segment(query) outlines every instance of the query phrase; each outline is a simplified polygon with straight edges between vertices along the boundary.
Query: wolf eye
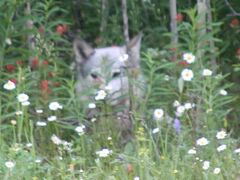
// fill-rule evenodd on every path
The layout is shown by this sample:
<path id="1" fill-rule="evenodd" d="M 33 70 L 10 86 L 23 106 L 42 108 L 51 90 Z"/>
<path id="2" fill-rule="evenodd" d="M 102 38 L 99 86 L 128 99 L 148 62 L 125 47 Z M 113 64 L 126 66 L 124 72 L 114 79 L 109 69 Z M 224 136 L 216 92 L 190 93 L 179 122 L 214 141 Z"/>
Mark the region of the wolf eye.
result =
<path id="1" fill-rule="evenodd" d="M 96 74 L 92 73 L 91 72 L 91 76 L 94 80 L 95 79 L 98 77 Z"/>
<path id="2" fill-rule="evenodd" d="M 114 72 L 112 76 L 114 78 L 118 77 L 121 73 L 119 72 Z"/>

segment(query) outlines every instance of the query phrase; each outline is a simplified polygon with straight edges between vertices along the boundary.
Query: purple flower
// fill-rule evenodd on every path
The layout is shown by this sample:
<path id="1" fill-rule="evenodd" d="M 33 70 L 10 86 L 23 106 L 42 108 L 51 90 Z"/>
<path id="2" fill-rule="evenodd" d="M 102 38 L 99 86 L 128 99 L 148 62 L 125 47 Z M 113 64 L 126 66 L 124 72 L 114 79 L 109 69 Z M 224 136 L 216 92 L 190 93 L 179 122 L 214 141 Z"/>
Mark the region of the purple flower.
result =
<path id="1" fill-rule="evenodd" d="M 181 123 L 179 119 L 175 118 L 174 120 L 173 127 L 175 130 L 177 134 L 179 134 L 181 129 Z"/>

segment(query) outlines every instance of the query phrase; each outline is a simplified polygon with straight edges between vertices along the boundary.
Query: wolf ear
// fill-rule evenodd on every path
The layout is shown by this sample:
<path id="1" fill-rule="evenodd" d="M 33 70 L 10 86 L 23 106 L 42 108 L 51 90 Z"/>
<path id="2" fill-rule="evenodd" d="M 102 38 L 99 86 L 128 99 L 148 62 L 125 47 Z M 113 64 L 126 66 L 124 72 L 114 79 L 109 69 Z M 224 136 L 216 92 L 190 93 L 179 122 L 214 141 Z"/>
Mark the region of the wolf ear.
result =
<path id="1" fill-rule="evenodd" d="M 141 40 L 143 35 L 144 34 L 140 33 L 132 39 L 130 41 L 127 45 L 127 52 L 130 57 L 131 65 L 134 67 L 139 67 L 140 65 L 140 56 Z"/>
<path id="2" fill-rule="evenodd" d="M 88 59 L 89 57 L 95 53 L 94 49 L 87 43 L 83 40 L 79 38 L 77 38 L 74 40 L 73 47 L 76 58 L 76 61 L 79 63 L 81 63 Z"/>

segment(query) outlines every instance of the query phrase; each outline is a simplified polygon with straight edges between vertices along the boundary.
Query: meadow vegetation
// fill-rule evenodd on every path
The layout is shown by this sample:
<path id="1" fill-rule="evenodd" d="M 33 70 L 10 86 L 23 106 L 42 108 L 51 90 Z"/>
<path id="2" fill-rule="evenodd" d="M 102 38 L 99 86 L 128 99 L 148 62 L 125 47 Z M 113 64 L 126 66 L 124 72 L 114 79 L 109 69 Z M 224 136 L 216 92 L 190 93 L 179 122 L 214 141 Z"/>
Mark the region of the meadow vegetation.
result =
<path id="1" fill-rule="evenodd" d="M 76 73 L 72 67 L 73 58 L 72 41 L 72 32 L 92 42 L 93 46 L 103 47 L 108 45 L 124 44 L 120 15 L 119 2 L 110 2 L 107 14 L 101 12 L 101 2 L 43 0 L 39 1 L 15 0 L 1 0 L 0 5 L 0 162 L 0 179 L 78 179 L 89 180 L 104 179 L 111 180 L 116 179 L 145 180 L 152 179 L 203 180 L 240 179 L 240 155 L 239 130 L 240 111 L 239 106 L 239 80 L 240 58 L 239 35 L 240 25 L 239 18 L 234 16 L 227 16 L 228 8 L 222 7 L 219 1 L 212 1 L 212 7 L 213 23 L 208 25 L 211 31 L 199 34 L 198 14 L 193 2 L 184 6 L 180 6 L 178 17 L 178 25 L 179 41 L 177 47 L 172 47 L 170 41 L 172 34 L 168 31 L 169 23 L 168 11 L 165 6 L 168 2 L 160 3 L 156 0 L 142 0 L 140 4 L 135 0 L 129 2 L 129 14 L 130 34 L 134 35 L 141 31 L 144 35 L 142 40 L 141 59 L 142 70 L 145 80 L 140 86 L 144 91 L 144 97 L 131 97 L 132 102 L 137 104 L 137 108 L 131 110 L 131 118 L 133 125 L 133 138 L 125 145 L 119 144 L 118 131 L 112 122 L 114 117 L 104 115 L 113 113 L 108 97 L 108 92 L 94 94 L 92 102 L 82 100 L 76 92 Z M 100 107 L 101 112 L 96 112 L 99 118 L 86 119 L 86 111 Z M 99 30 L 102 19 L 108 17 L 103 31 Z M 30 14 L 26 13 L 26 5 L 29 1 L 31 5 Z M 145 19 L 141 19 L 141 14 L 145 14 Z M 33 26 L 27 26 L 28 21 Z M 213 63 L 213 57 L 217 62 Z M 214 42 L 214 46 L 209 42 Z"/>

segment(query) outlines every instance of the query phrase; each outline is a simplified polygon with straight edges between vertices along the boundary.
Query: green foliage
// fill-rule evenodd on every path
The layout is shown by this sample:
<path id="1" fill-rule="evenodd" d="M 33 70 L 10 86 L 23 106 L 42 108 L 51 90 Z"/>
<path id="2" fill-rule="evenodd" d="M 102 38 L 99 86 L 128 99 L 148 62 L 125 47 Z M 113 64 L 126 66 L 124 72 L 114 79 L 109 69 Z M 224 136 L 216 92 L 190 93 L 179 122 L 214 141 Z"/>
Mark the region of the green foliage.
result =
<path id="1" fill-rule="evenodd" d="M 119 143 L 120 136 L 115 117 L 110 115 L 124 107 L 113 108 L 108 100 L 94 102 L 98 108 L 93 111 L 98 120 L 85 118 L 89 111 L 89 102 L 82 100 L 75 91 L 75 74 L 71 68 L 72 50 L 71 33 L 76 32 L 86 39 L 100 46 L 123 42 L 121 5 L 120 1 L 108 1 L 108 6 L 106 12 L 101 11 L 101 1 L 68 1 L 46 0 L 37 1 L 1 0 L 0 5 L 0 154 L 0 179 L 138 179 L 201 179 L 239 179 L 239 140 L 237 131 L 239 126 L 239 88 L 238 77 L 240 68 L 238 46 L 239 23 L 230 16 L 225 16 L 229 11 L 228 7 L 223 6 L 219 1 L 210 1 L 213 8 L 213 23 L 206 25 L 211 31 L 204 33 L 198 23 L 199 17 L 192 1 L 178 3 L 184 15 L 184 20 L 178 23 L 179 43 L 176 49 L 171 48 L 169 40 L 171 36 L 168 32 L 169 17 L 168 12 L 168 1 L 148 0 L 136 0 L 128 1 L 128 10 L 130 34 L 134 35 L 141 31 L 145 34 L 142 46 L 142 68 L 145 83 L 138 86 L 146 91 L 144 97 L 130 97 L 137 108 L 132 111 L 133 130 L 134 138 L 124 146 Z M 184 69 L 190 69 L 195 74 L 190 81 L 184 80 L 182 73 Z M 182 56 L 189 52 L 197 58 L 194 63 L 186 63 Z M 24 105 L 17 97 L 24 92 L 29 98 L 30 105 Z M 201 146 L 196 141 L 205 136 L 209 143 Z M 203 161 L 210 161 L 210 168 L 203 170 Z M 4 86 L 8 83 L 13 87 L 12 81 L 17 86 L 10 91 Z M 211 75 L 203 75 L 203 69 L 213 70 Z M 26 14 L 26 3 L 31 5 L 30 14 Z M 220 138 L 216 135 L 220 132 L 226 132 L 226 137 Z M 56 110 L 50 107 L 52 102 L 59 103 Z M 101 27 L 102 20 L 106 21 L 106 25 L 101 32 Z M 163 110 L 163 115 L 156 115 L 156 110 Z M 34 47 L 30 48 L 29 37 L 34 43 Z M 221 168 L 219 174 L 214 173 L 215 168 Z M 226 145 L 226 149 L 219 150 L 220 145 Z M 33 23 L 33 27 L 26 27 L 29 22 Z M 92 89 L 85 93 L 92 94 Z M 179 107 L 185 108 L 181 113 Z M 197 153 L 189 153 L 190 149 Z M 216 58 L 216 65 L 212 62 Z"/>

